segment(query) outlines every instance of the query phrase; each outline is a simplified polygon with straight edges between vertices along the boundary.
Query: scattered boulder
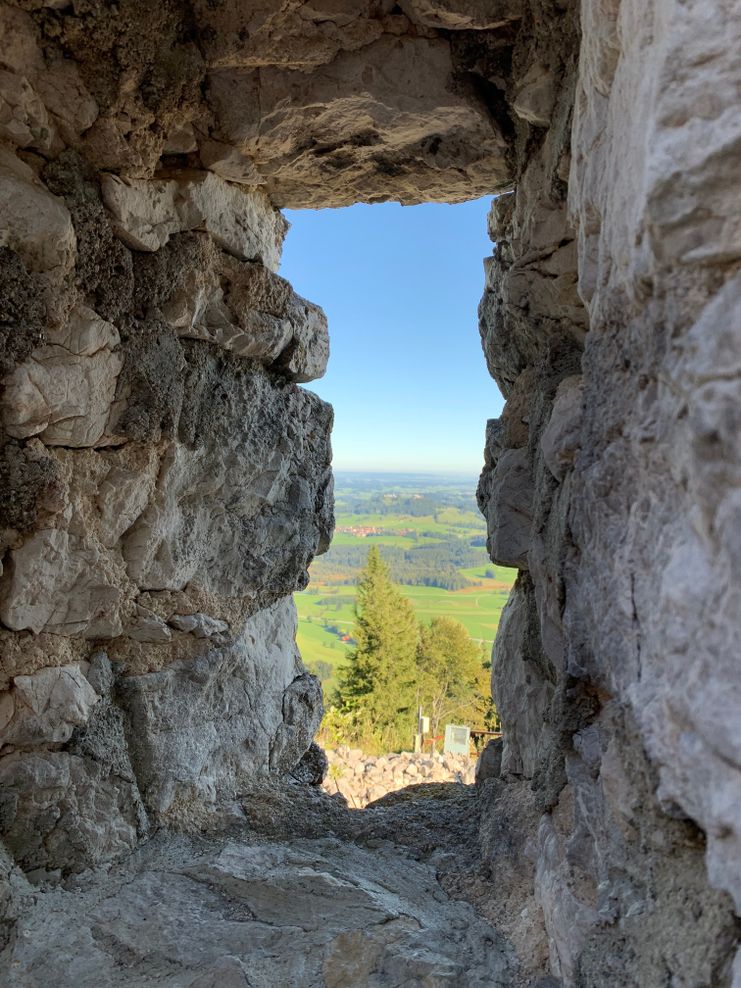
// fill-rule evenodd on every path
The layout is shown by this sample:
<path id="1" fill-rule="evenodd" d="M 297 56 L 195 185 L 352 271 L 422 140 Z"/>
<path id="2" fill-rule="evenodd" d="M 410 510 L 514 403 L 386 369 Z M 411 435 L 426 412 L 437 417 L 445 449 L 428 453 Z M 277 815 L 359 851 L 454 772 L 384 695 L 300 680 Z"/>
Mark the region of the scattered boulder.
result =
<path id="1" fill-rule="evenodd" d="M 477 759 L 475 770 L 475 783 L 478 788 L 486 781 L 490 779 L 498 779 L 501 773 L 502 759 L 504 743 L 502 737 L 490 739 Z"/>
<path id="2" fill-rule="evenodd" d="M 325 780 L 329 766 L 329 761 L 325 752 L 316 742 L 312 742 L 298 764 L 291 772 L 292 777 L 298 781 L 313 786 L 320 786 Z"/>

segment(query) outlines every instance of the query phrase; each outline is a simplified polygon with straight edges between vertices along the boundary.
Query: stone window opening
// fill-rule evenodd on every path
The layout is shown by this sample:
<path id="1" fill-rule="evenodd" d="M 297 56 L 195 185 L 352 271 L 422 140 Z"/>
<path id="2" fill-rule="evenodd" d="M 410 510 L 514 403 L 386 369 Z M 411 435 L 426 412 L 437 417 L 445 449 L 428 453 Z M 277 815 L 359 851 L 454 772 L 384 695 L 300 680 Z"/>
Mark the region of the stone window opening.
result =
<path id="1" fill-rule="evenodd" d="M 738 617 L 738 196 L 731 159 L 736 134 L 739 22 L 733 3 L 627 0 L 614 3 L 527 0 L 295 0 L 85 3 L 0 2 L 0 342 L 2 346 L 0 672 L 0 981 L 14 987 L 96 988 L 100 984 L 212 988 L 217 984 L 385 985 L 433 981 L 537 988 L 735 986 L 739 983 L 738 916 L 741 909 Z M 507 403 L 489 424 L 479 493 L 491 559 L 519 571 L 497 635 L 494 689 L 505 738 L 478 795 L 352 814 L 294 778 L 319 724 L 319 686 L 300 663 L 292 595 L 332 536 L 331 408 L 306 385 L 320 378 L 329 353 L 326 316 L 278 274 L 287 211 L 386 202 L 457 203 L 514 189 L 494 202 L 479 328 L 487 367 Z"/>

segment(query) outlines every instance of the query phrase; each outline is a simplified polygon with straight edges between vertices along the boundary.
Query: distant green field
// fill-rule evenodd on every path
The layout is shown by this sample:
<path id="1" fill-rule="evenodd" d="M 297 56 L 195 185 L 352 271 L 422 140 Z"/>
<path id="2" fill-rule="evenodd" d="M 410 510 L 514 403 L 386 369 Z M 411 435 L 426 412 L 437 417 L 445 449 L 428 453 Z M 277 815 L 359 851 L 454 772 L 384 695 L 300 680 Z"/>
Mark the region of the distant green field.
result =
<path id="1" fill-rule="evenodd" d="M 428 623 L 433 617 L 444 616 L 454 618 L 464 625 L 472 638 L 487 642 L 493 642 L 498 625 L 501 612 L 509 593 L 508 589 L 491 589 L 474 592 L 470 590 L 450 591 L 429 587 L 410 587 L 400 588 L 411 602 L 419 619 Z"/>
<path id="2" fill-rule="evenodd" d="M 494 640 L 500 617 L 516 572 L 491 563 L 482 544 L 486 531 L 483 517 L 476 510 L 473 496 L 474 484 L 440 484 L 438 488 L 399 483 L 392 491 L 388 483 L 372 488 L 364 477 L 358 484 L 337 485 L 336 529 L 380 528 L 381 534 L 356 535 L 349 531 L 336 531 L 333 542 L 338 551 L 317 559 L 311 570 L 311 582 L 307 590 L 295 595 L 299 618 L 297 640 L 306 664 L 316 671 L 321 669 L 325 695 L 330 695 L 337 683 L 337 672 L 352 645 L 341 640 L 343 635 L 351 635 L 355 618 L 355 582 L 367 551 L 373 546 L 402 554 L 402 559 L 417 559 L 419 552 L 437 552 L 434 563 L 458 575 L 466 584 L 461 590 L 429 586 L 430 564 L 407 563 L 402 579 L 413 578 L 398 588 L 411 603 L 418 619 L 426 623 L 438 616 L 448 616 L 461 622 L 473 639 L 489 644 Z M 465 566 L 451 560 L 466 558 Z M 439 546 L 439 550 L 426 550 L 424 546 Z M 358 550 L 348 555 L 347 546 Z M 415 488 L 425 499 L 416 498 Z M 421 508 L 427 514 L 413 514 Z M 343 509 L 352 503 L 353 511 Z"/>
<path id="3" fill-rule="evenodd" d="M 434 533 L 443 538 L 449 535 L 459 536 L 469 533 L 473 535 L 482 533 L 482 518 L 471 511 L 463 511 L 454 507 L 445 507 L 431 515 L 416 516 L 402 513 L 398 514 L 365 513 L 357 514 L 350 514 L 339 512 L 336 517 L 337 528 L 350 527 L 375 527 L 389 529 L 409 529 L 418 534 L 425 533 Z"/>
<path id="4" fill-rule="evenodd" d="M 322 585 L 295 595 L 300 622 L 297 640 L 305 662 L 313 668 L 318 661 L 326 662 L 336 669 L 344 660 L 349 646 L 341 641 L 338 635 L 326 629 L 325 624 L 351 635 L 354 620 L 354 605 L 347 603 L 333 604 L 333 597 L 354 595 L 354 586 L 331 587 Z M 509 589 L 498 585 L 476 590 L 449 591 L 431 587 L 401 586 L 399 590 L 411 603 L 418 619 L 426 623 L 439 616 L 451 617 L 463 624 L 472 638 L 489 644 L 493 642 L 501 613 L 509 593 Z M 332 689 L 335 684 L 335 677 L 325 684 L 325 689 Z"/>
<path id="5" fill-rule="evenodd" d="M 509 586 L 514 582 L 515 571 L 509 568 L 496 565 L 488 561 L 480 566 L 460 569 L 460 573 L 473 581 L 484 581 L 490 578 L 505 583 Z"/>
<path id="6" fill-rule="evenodd" d="M 431 544 L 441 541 L 441 536 L 437 535 L 431 536 L 423 536 L 417 533 L 413 535 L 387 534 L 368 536 L 364 538 L 360 538 L 350 533 L 336 532 L 333 538 L 333 544 L 340 545 L 352 545 L 363 544 L 369 548 L 373 545 L 391 545 L 405 547 L 411 544 Z M 401 525 L 397 527 L 406 527 Z"/>

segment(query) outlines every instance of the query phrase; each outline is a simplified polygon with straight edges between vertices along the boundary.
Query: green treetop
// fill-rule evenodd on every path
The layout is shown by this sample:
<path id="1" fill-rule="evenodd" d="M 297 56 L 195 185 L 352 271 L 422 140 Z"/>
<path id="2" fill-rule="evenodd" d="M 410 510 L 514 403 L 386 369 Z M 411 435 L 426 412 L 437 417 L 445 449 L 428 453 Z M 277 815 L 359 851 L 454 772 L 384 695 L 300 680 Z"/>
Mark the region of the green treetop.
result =
<path id="1" fill-rule="evenodd" d="M 381 558 L 377 547 L 371 547 L 358 584 L 355 624 L 353 634 L 356 644 L 349 656 L 349 663 L 340 676 L 338 696 L 341 709 L 353 714 L 355 740 L 365 746 L 387 750 L 410 745 L 415 728 L 417 695 L 415 658 L 418 636 L 418 629 L 411 603 L 397 591 L 391 582 L 388 568 Z"/>
<path id="2" fill-rule="evenodd" d="M 446 723 L 453 722 L 476 726 L 483 725 L 487 708 L 491 704 L 488 699 L 487 672 L 482 661 L 481 648 L 469 636 L 464 626 L 452 618 L 440 617 L 432 620 L 429 626 L 421 625 L 417 656 L 418 677 L 420 702 L 429 716 L 432 736 L 441 735 Z"/>

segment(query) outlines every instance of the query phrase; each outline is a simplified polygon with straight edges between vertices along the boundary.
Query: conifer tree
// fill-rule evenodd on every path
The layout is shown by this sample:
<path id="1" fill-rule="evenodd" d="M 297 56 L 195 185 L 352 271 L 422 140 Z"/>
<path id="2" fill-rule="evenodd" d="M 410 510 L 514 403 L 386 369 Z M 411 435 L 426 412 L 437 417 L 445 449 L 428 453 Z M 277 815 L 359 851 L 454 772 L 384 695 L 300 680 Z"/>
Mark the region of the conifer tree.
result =
<path id="1" fill-rule="evenodd" d="M 391 582 L 388 568 L 381 558 L 377 547 L 371 547 L 358 583 L 355 624 L 353 634 L 356 644 L 350 653 L 347 668 L 341 673 L 338 691 L 339 704 L 344 711 L 352 712 L 356 727 L 356 740 L 368 748 L 373 747 L 383 750 L 410 746 L 413 737 L 416 714 L 416 652 L 418 629 L 411 603 L 397 591 Z"/>

